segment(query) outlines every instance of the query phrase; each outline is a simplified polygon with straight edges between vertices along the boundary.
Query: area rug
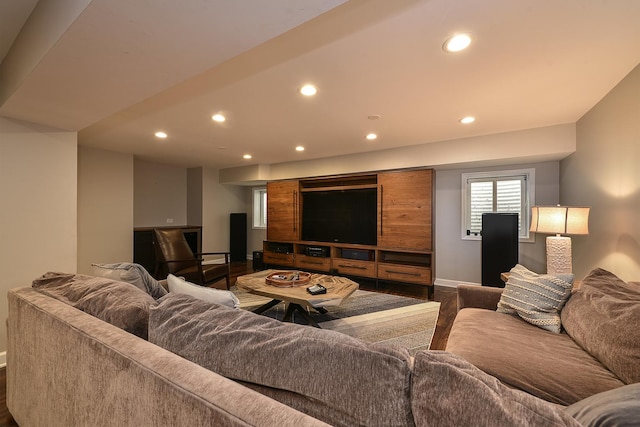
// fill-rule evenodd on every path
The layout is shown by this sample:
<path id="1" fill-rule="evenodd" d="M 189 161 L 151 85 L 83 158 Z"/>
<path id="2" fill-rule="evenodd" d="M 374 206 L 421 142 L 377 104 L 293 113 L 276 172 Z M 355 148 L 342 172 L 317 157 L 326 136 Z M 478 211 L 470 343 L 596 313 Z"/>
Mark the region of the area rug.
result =
<path id="1" fill-rule="evenodd" d="M 424 300 L 376 292 L 358 290 L 339 306 L 327 308 L 327 314 L 322 314 L 314 311 L 310 313 L 323 329 L 334 330 L 370 343 L 382 343 L 401 346 L 409 350 L 412 355 L 421 350 L 429 348 L 437 322 L 440 302 L 425 302 Z M 254 295 L 234 289 L 242 309 L 251 310 L 256 308 L 269 301 L 269 298 Z M 286 306 L 282 303 L 262 314 L 277 319 L 282 319 Z M 305 324 L 303 317 L 294 315 L 294 322 Z"/>

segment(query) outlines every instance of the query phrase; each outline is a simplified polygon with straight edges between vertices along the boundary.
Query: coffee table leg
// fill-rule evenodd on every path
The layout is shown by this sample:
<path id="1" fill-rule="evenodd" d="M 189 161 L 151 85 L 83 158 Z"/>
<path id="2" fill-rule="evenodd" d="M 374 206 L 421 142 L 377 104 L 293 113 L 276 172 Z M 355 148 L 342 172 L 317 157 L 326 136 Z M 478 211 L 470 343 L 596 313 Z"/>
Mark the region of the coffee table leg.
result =
<path id="1" fill-rule="evenodd" d="M 280 300 L 275 299 L 261 306 L 254 310 L 253 309 L 253 313 L 260 314 L 273 307 L 281 302 L 281 300 Z"/>
<path id="2" fill-rule="evenodd" d="M 298 304 L 293 303 L 289 303 L 286 311 L 283 318 L 282 322 L 291 322 L 292 314 L 296 311 L 307 321 L 309 325 L 318 328 L 320 328 L 319 324 L 308 314 L 304 307 L 303 307 Z"/>
<path id="3" fill-rule="evenodd" d="M 291 303 L 287 303 L 287 307 L 282 320 L 284 322 L 291 322 L 291 320 L 293 313 L 296 309 L 297 304 Z"/>

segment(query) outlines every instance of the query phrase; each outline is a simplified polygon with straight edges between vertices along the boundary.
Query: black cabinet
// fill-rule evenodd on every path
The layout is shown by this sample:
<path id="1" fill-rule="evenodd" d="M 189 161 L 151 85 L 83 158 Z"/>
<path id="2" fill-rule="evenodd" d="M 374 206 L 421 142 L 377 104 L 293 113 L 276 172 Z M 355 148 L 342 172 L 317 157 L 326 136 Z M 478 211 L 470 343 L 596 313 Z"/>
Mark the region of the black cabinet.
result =
<path id="1" fill-rule="evenodd" d="M 264 270 L 263 253 L 263 251 L 253 251 L 253 255 L 252 266 L 254 271 L 257 271 Z"/>
<path id="2" fill-rule="evenodd" d="M 247 213 L 230 213 L 230 258 L 231 262 L 243 262 L 247 260 Z"/>
<path id="3" fill-rule="evenodd" d="M 195 253 L 202 253 L 202 226 L 173 226 L 171 227 L 138 227 L 134 228 L 133 250 L 133 262 L 137 263 L 143 266 L 150 274 L 155 275 L 156 265 L 156 254 L 154 244 L 154 229 L 181 229 L 191 249 Z"/>
<path id="4" fill-rule="evenodd" d="M 518 214 L 514 213 L 484 213 L 482 217 L 482 285 L 487 286 L 504 287 L 504 283 L 500 277 L 501 273 L 507 272 L 518 263 L 518 244 L 519 240 L 518 219 Z"/>

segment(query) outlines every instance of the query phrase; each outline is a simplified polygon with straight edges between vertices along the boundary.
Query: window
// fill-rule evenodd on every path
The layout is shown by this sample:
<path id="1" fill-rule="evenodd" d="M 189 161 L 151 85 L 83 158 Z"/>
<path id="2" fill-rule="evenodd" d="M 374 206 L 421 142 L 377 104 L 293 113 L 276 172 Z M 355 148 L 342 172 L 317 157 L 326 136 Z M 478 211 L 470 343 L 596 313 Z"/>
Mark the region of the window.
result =
<path id="1" fill-rule="evenodd" d="M 265 187 L 259 188 L 253 188 L 253 228 L 266 228 L 267 214 L 267 193 Z"/>
<path id="2" fill-rule="evenodd" d="M 519 213 L 519 235 L 521 240 L 529 240 L 530 208 L 534 203 L 535 169 L 525 169 L 521 170 L 474 173 L 462 173 L 462 239 L 480 240 L 480 235 L 482 223 L 482 214 L 487 212 L 510 213 Z"/>

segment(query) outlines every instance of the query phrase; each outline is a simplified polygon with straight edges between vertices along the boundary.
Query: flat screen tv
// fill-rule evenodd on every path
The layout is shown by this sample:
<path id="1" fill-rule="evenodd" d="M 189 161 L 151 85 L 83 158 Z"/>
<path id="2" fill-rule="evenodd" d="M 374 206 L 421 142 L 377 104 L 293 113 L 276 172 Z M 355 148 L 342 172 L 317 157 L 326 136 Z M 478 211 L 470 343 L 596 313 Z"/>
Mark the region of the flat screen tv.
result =
<path id="1" fill-rule="evenodd" d="M 301 228 L 302 240 L 311 241 L 348 243 L 370 245 L 377 245 L 377 189 L 372 187 L 367 189 L 356 189 L 302 192 L 302 224 Z"/>

